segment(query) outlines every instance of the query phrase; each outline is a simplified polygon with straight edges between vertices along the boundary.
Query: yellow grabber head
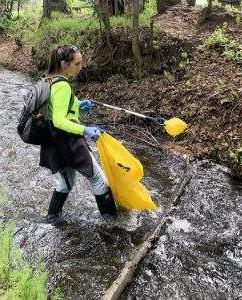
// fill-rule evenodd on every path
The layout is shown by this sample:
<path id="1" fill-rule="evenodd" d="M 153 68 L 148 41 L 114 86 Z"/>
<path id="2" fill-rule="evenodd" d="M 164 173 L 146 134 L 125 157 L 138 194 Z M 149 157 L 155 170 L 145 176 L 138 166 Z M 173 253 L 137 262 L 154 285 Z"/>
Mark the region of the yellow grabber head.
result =
<path id="1" fill-rule="evenodd" d="M 176 136 L 184 132 L 188 127 L 188 125 L 182 120 L 178 118 L 175 117 L 165 121 L 164 124 L 165 129 L 168 134 L 175 137 Z"/>

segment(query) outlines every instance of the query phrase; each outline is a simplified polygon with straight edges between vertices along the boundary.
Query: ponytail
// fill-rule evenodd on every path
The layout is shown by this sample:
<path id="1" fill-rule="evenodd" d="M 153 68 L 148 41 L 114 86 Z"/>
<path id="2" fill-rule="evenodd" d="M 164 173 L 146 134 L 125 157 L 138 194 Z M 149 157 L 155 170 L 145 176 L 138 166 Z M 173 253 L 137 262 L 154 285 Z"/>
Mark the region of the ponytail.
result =
<path id="1" fill-rule="evenodd" d="M 62 67 L 61 64 L 62 61 L 69 62 L 71 62 L 74 58 L 74 54 L 79 51 L 78 50 L 75 46 L 71 45 L 66 45 L 62 46 L 58 46 L 57 48 L 55 48 L 52 50 L 49 62 L 48 71 L 47 70 L 48 75 L 53 75 L 60 72 Z"/>
<path id="2" fill-rule="evenodd" d="M 61 63 L 62 62 L 58 61 L 57 56 L 57 52 L 59 47 L 57 48 L 56 48 L 52 50 L 49 62 L 48 73 L 48 75 L 52 75 L 58 72 L 59 70 L 60 72 L 61 67 Z"/>

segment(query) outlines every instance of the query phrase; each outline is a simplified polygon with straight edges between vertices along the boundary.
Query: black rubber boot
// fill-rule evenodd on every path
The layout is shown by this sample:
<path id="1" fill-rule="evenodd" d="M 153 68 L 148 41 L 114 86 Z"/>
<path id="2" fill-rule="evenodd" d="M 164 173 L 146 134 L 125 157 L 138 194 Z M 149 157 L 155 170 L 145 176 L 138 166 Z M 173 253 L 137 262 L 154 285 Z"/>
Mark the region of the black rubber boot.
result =
<path id="1" fill-rule="evenodd" d="M 105 215 L 118 216 L 116 207 L 111 190 L 110 188 L 105 194 L 99 195 L 95 195 L 96 201 L 101 215 Z"/>
<path id="2" fill-rule="evenodd" d="M 53 193 L 49 206 L 47 218 L 47 222 L 54 225 L 55 226 L 62 225 L 67 222 L 61 217 L 63 206 L 67 198 L 68 194 L 68 193 L 57 192 L 56 189 Z"/>

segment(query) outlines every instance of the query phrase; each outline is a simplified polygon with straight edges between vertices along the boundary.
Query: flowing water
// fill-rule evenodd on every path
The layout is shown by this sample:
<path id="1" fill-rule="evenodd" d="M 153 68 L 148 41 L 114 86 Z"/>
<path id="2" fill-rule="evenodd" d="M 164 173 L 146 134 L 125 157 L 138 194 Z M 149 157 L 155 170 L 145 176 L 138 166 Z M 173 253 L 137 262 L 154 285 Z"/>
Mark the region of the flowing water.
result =
<path id="1" fill-rule="evenodd" d="M 237 182 L 233 181 L 224 169 L 208 161 L 196 165 L 192 170 L 192 178 L 180 200 L 179 206 L 167 217 L 161 236 L 156 244 L 140 265 L 132 284 L 123 295 L 123 299 L 242 299 L 242 223 L 242 185 Z"/>
<path id="2" fill-rule="evenodd" d="M 160 208 L 157 212 L 123 213 L 118 221 L 105 223 L 100 217 L 88 182 L 80 176 L 64 208 L 64 215 L 69 225 L 59 229 L 43 222 L 52 192 L 56 185 L 58 176 L 38 166 L 39 147 L 22 143 L 16 132 L 16 123 L 22 107 L 20 89 L 31 85 L 31 79 L 20 73 L 0 68 L 0 185 L 5 190 L 8 200 L 3 206 L 1 220 L 6 221 L 12 219 L 16 220 L 15 241 L 26 256 L 40 256 L 45 260 L 50 273 L 48 284 L 49 288 L 58 286 L 62 288 L 66 299 L 99 299 L 117 276 L 137 245 L 141 243 L 143 239 L 164 217 L 164 212 L 172 202 L 186 165 L 183 157 L 154 150 L 138 142 L 124 141 L 125 145 L 141 160 L 145 171 L 144 183 L 151 192 L 153 198 Z M 242 191 L 240 183 L 233 181 L 226 169 L 207 161 L 201 162 L 194 161 L 190 166 L 192 177 L 175 209 L 166 217 L 166 221 L 160 238 L 139 266 L 132 283 L 124 292 L 121 299 L 242 299 L 241 281 L 242 255 L 241 227 Z M 95 155 L 97 155 L 95 145 L 91 145 Z"/>

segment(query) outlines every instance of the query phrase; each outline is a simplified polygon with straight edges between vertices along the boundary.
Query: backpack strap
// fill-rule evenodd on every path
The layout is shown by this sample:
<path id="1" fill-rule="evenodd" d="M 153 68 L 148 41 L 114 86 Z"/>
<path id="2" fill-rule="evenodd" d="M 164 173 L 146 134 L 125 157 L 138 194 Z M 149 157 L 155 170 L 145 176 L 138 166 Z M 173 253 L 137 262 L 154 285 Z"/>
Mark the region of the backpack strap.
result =
<path id="1" fill-rule="evenodd" d="M 71 89 L 71 95 L 69 103 L 67 112 L 66 116 L 70 113 L 75 113 L 72 109 L 72 108 L 74 101 L 74 97 L 75 97 L 74 93 L 74 89 L 72 85 L 69 80 L 64 77 L 60 75 L 56 75 L 58 76 L 55 76 L 51 78 L 50 79 L 51 82 L 50 87 L 55 84 L 59 82 L 64 81 L 68 83 L 70 85 Z"/>

